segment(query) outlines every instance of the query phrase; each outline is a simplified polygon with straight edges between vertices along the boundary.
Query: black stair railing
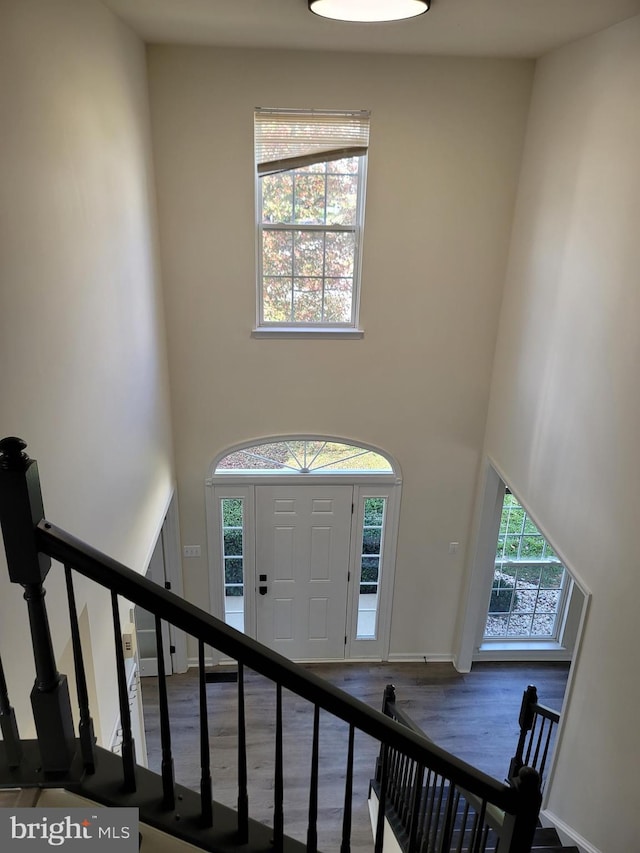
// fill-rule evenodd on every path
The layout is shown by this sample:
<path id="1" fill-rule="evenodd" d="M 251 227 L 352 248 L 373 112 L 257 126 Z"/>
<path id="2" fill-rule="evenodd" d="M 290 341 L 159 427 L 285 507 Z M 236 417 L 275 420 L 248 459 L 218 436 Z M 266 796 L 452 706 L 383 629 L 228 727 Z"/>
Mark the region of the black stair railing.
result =
<path id="1" fill-rule="evenodd" d="M 0 519 L 11 580 L 25 587 L 37 676 L 31 696 L 38 740 L 20 742 L 4 679 L 0 678 L 0 717 L 4 739 L 0 746 L 0 786 L 63 786 L 108 805 L 138 806 L 141 820 L 209 850 L 223 853 L 240 848 L 248 852 L 317 850 L 317 808 L 318 758 L 322 745 L 318 732 L 319 715 L 323 711 L 348 723 L 349 734 L 340 853 L 350 853 L 355 730 L 364 733 L 381 743 L 378 784 L 384 817 L 384 800 L 413 785 L 409 823 L 410 853 L 435 850 L 440 853 L 459 850 L 455 817 L 462 798 L 475 810 L 478 825 L 473 848 L 478 853 L 483 850 L 481 837 L 495 812 L 502 815 L 500 853 L 525 853 L 529 851 L 540 803 L 536 772 L 523 768 L 514 786 L 504 785 L 441 749 L 406 724 L 372 708 L 67 533 L 45 519 L 36 463 L 29 459 L 19 438 L 0 440 Z M 73 575 L 80 574 L 111 592 L 122 737 L 121 757 L 95 746 L 84 680 L 80 632 L 74 628 L 75 606 Z M 143 608 L 155 616 L 158 651 L 162 741 L 162 774 L 155 774 L 136 764 L 125 675 L 119 612 L 121 601 Z M 165 675 L 162 665 L 162 622 L 167 622 L 196 639 L 199 648 L 201 795 L 175 784 Z M 204 645 L 238 662 L 238 785 L 237 812 L 211 801 L 216 781 L 210 779 L 206 697 L 203 693 Z M 273 681 L 277 696 L 274 748 L 274 817 L 271 829 L 251 819 L 248 799 L 244 675 L 246 667 Z M 283 763 L 283 689 L 308 700 L 314 716 L 307 844 L 294 842 L 286 834 Z M 69 593 L 70 621 L 80 708 L 81 735 L 76 740 L 66 678 L 57 672 L 45 606 L 44 580 L 51 568 L 51 558 L 63 565 Z M 427 822 L 438 847 L 424 846 Z M 376 851 L 382 850 L 382 830 L 376 832 Z"/>
<path id="2" fill-rule="evenodd" d="M 547 763 L 552 751 L 556 733 L 557 726 L 560 720 L 559 712 L 539 703 L 537 691 L 535 685 L 529 685 L 524 692 L 519 717 L 520 734 L 515 754 L 511 760 L 508 773 L 509 779 L 517 775 L 523 766 L 530 766 L 536 769 L 540 776 L 542 788 L 546 779 Z"/>
<path id="3" fill-rule="evenodd" d="M 433 853 L 484 853 L 501 850 L 530 850 L 535 828 L 529 821 L 502 809 L 492 800 L 459 783 L 444 771 L 434 768 L 405 752 L 382 745 L 378 761 L 376 777 L 371 786 L 378 800 L 378 815 L 375 851 L 382 850 L 381 834 L 384 830 L 384 819 L 388 822 L 401 848 L 406 852 Z M 398 706 L 393 685 L 387 685 L 383 695 L 383 714 L 416 733 L 424 734 L 408 714 Z M 540 802 L 538 771 L 521 764 L 511 781 L 513 789 Z"/>

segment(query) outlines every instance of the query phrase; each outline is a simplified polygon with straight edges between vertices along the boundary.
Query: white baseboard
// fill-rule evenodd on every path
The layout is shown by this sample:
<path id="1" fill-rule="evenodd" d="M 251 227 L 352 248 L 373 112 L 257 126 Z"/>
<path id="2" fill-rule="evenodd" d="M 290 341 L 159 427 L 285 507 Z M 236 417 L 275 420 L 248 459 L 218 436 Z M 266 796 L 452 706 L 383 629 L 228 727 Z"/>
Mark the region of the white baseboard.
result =
<path id="1" fill-rule="evenodd" d="M 187 668 L 197 668 L 199 665 L 199 657 L 187 657 Z M 212 656 L 205 656 L 205 667 L 214 665 Z M 229 663 L 235 663 L 235 661 L 229 661 Z"/>
<path id="2" fill-rule="evenodd" d="M 454 658 L 452 654 L 433 654 L 411 653 L 391 653 L 388 658 L 388 662 L 397 663 L 454 663 Z M 371 657 L 360 656 L 342 660 L 326 659 L 299 660 L 298 663 L 365 663 L 380 662 L 380 657 Z M 187 662 L 188 668 L 197 668 L 199 664 L 197 657 L 188 657 Z M 218 665 L 229 665 L 236 664 L 236 660 L 225 659 L 221 659 Z M 205 666 L 213 666 L 214 662 L 212 657 L 205 657 Z"/>
<path id="3" fill-rule="evenodd" d="M 388 662 L 399 663 L 413 663 L 417 662 L 426 663 L 453 663 L 454 658 L 452 654 L 428 653 L 389 653 Z"/>
<path id="4" fill-rule="evenodd" d="M 551 811 L 547 810 L 543 810 L 540 814 L 540 819 L 543 826 L 550 826 L 555 828 L 563 845 L 575 845 L 580 851 L 580 853 L 603 853 L 601 851 L 581 836 Z"/>

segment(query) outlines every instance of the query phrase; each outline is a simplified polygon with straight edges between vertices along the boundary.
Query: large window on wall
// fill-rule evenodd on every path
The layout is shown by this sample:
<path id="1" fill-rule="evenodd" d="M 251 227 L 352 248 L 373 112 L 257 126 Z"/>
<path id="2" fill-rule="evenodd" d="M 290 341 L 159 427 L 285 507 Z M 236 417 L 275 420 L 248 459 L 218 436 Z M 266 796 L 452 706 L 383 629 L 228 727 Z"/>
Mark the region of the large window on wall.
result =
<path id="1" fill-rule="evenodd" d="M 514 495 L 507 491 L 504 498 L 495 559 L 494 576 L 483 640 L 557 640 L 567 592 L 567 572 L 554 551 Z"/>
<path id="2" fill-rule="evenodd" d="M 258 109 L 254 118 L 257 189 L 258 250 L 258 330 L 347 330 L 357 328 L 367 155 L 369 136 L 369 113 Z"/>

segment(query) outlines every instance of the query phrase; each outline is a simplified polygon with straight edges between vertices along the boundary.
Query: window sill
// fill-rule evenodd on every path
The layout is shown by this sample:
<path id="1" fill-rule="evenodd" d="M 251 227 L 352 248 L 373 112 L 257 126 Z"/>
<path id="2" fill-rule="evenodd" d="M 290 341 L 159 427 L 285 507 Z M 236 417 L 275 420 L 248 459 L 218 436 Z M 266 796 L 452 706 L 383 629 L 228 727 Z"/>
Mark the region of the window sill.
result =
<path id="1" fill-rule="evenodd" d="M 545 641 L 541 640 L 498 640 L 496 641 L 484 641 L 477 650 L 473 660 L 505 661 L 529 659 L 536 660 L 571 660 L 571 651 L 560 643 L 552 640 Z"/>
<path id="2" fill-rule="evenodd" d="M 284 327 L 266 327 L 254 328 L 251 333 L 252 338 L 277 338 L 281 339 L 320 338 L 349 339 L 360 339 L 364 337 L 364 330 L 353 328 L 340 328 L 322 327 L 314 328 Z"/>

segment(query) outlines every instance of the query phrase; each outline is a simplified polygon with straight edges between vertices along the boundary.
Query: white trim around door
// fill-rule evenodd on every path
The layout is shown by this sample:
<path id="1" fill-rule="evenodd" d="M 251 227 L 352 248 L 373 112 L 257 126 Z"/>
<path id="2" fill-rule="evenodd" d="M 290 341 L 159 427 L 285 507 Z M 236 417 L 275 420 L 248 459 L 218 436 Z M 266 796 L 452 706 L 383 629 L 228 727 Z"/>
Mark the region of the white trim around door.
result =
<path id="1" fill-rule="evenodd" d="M 250 483 L 246 475 L 208 478 L 206 485 L 206 501 L 210 600 L 210 610 L 212 614 L 243 630 L 249 636 L 259 639 L 257 612 L 261 571 L 256 562 L 256 488 L 266 485 L 286 485 L 291 489 L 305 489 L 311 486 L 348 485 L 353 488 L 348 566 L 344 567 L 348 574 L 344 630 L 344 658 L 355 660 L 387 660 L 389 652 L 390 627 L 399 513 L 401 480 L 395 477 L 368 475 L 345 476 L 341 475 L 305 475 L 303 484 L 300 477 L 283 475 L 267 476 L 260 474 Z M 223 503 L 226 499 L 240 501 L 242 508 L 241 537 L 235 529 L 234 557 L 224 556 Z M 242 618 L 236 620 L 225 603 L 234 605 L 240 596 L 225 596 L 224 560 L 235 560 L 236 566 L 241 558 L 243 574 L 242 597 Z M 366 606 L 370 612 L 363 617 Z"/>

